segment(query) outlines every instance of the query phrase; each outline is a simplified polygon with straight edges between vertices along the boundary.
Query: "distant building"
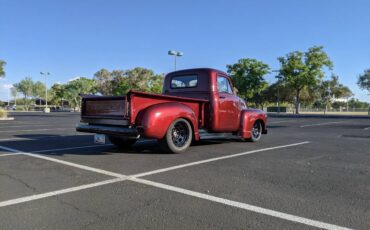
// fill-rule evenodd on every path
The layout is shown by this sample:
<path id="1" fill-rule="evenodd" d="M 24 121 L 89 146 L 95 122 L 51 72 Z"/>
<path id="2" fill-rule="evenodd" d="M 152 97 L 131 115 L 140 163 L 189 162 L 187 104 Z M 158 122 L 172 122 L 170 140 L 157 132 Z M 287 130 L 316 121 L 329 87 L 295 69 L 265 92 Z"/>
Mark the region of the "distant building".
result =
<path id="1" fill-rule="evenodd" d="M 349 99 L 350 98 L 335 98 L 334 94 L 333 97 L 331 99 L 332 102 L 339 102 L 348 103 Z"/>

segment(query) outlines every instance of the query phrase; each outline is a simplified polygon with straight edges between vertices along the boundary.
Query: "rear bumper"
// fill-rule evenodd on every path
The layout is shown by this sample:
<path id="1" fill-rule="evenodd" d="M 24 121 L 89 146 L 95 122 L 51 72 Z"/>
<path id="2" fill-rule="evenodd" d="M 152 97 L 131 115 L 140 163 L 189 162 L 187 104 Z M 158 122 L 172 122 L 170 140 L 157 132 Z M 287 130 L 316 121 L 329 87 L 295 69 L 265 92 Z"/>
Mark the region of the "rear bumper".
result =
<path id="1" fill-rule="evenodd" d="M 76 127 L 76 131 L 81 132 L 94 133 L 110 135 L 115 136 L 121 136 L 130 138 L 137 139 L 140 137 L 138 130 L 136 128 L 122 127 L 113 126 L 101 125 L 94 125 L 78 124 Z"/>

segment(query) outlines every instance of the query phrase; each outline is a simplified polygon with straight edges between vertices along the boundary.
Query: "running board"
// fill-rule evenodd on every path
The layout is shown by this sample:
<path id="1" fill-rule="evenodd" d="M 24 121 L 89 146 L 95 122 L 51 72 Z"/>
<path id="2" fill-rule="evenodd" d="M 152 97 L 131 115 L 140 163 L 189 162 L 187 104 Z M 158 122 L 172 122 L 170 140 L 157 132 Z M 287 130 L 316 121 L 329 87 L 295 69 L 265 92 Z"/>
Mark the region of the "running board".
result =
<path id="1" fill-rule="evenodd" d="M 236 139 L 240 140 L 241 138 L 240 136 L 234 135 L 231 133 L 209 133 L 208 131 L 201 129 L 199 131 L 200 140 L 210 140 L 227 139 Z"/>

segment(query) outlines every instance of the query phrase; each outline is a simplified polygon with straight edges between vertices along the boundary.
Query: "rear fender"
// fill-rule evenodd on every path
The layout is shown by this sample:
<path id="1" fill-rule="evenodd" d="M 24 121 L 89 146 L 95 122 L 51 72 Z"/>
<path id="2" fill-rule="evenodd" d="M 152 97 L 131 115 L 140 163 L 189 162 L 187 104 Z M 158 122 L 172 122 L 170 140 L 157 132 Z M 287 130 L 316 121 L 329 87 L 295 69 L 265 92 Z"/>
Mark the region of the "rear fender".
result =
<path id="1" fill-rule="evenodd" d="M 194 136 L 195 140 L 199 140 L 199 136 L 197 119 L 192 109 L 189 107 L 183 104 L 175 102 L 170 102 L 166 103 L 157 104 L 153 105 L 140 112 L 137 118 L 137 123 L 143 130 L 143 137 L 149 138 L 162 139 L 165 135 L 170 124 L 175 120 L 179 118 L 183 118 L 189 121 L 192 126 Z"/>
<path id="2" fill-rule="evenodd" d="M 258 120 L 260 120 L 262 124 L 263 133 L 267 132 L 266 125 L 266 116 L 264 112 L 260 110 L 252 109 L 248 109 L 246 110 L 242 110 L 241 115 L 241 120 L 238 135 L 243 138 L 247 138 L 245 139 L 251 138 L 251 130 L 253 126 L 254 123 Z"/>

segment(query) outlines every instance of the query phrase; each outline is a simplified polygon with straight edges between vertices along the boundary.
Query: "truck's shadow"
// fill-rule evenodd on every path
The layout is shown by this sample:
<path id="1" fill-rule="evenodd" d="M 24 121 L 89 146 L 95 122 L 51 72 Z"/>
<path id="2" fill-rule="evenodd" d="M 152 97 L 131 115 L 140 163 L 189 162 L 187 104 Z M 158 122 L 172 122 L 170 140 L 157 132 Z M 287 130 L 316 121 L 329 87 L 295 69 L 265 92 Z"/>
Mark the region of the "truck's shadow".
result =
<path id="1" fill-rule="evenodd" d="M 110 152 L 114 151 L 115 153 L 130 154 L 171 154 L 173 153 L 168 153 L 163 151 L 160 147 L 158 142 L 155 140 L 139 140 L 137 143 L 130 148 L 122 149 L 112 146 L 112 151 Z M 201 141 L 197 141 L 192 143 L 191 147 L 194 146 L 198 146 L 215 145 L 230 142 L 230 140 L 203 140 Z"/>
<path id="2" fill-rule="evenodd" d="M 107 141 L 107 145 L 98 145 L 94 146 L 93 139 L 93 135 L 67 135 L 45 134 L 20 134 L 13 137 L 20 138 L 6 141 L 1 141 L 0 145 L 21 151 L 31 153 L 54 156 L 73 155 L 100 155 L 123 154 L 172 154 L 162 151 L 157 141 L 155 140 L 139 140 L 136 144 L 129 148 L 119 148 L 111 144 Z M 224 143 L 233 142 L 233 140 L 203 140 L 201 141 L 193 142 L 192 146 L 196 147 L 199 146 L 216 145 Z"/>
<path id="3" fill-rule="evenodd" d="M 286 128 L 289 126 L 279 125 L 267 125 L 268 130 L 269 129 L 282 128 Z"/>

